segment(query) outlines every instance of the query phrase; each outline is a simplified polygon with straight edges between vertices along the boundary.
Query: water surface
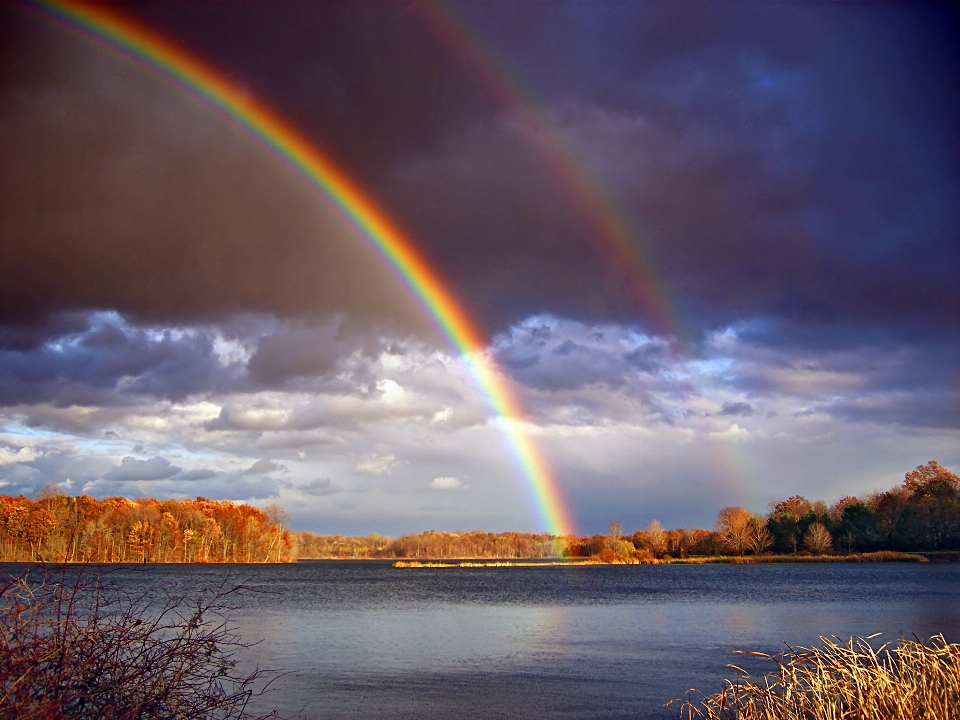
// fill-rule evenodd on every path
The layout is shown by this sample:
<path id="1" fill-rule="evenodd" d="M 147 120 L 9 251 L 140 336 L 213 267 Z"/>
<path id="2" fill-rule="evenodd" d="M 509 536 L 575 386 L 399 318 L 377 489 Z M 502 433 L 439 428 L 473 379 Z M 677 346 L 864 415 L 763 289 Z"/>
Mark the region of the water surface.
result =
<path id="1" fill-rule="evenodd" d="M 233 617 L 245 639 L 262 641 L 244 660 L 294 672 L 282 679 L 268 701 L 290 715 L 303 708 L 305 717 L 339 720 L 394 718 L 412 719 L 499 718 L 507 719 L 666 718 L 665 703 L 693 687 L 716 692 L 732 661 L 753 671 L 769 669 L 759 661 L 731 654 L 741 648 L 777 653 L 789 645 L 814 645 L 820 636 L 846 637 L 882 632 L 885 639 L 943 633 L 949 641 L 960 642 L 960 564 L 927 563 L 616 566 L 517 568 L 395 569 L 389 562 L 304 561 L 292 566 L 159 566 L 120 569 L 121 581 L 132 585 L 173 583 L 188 590 L 227 576 L 264 591 L 247 594 Z"/>

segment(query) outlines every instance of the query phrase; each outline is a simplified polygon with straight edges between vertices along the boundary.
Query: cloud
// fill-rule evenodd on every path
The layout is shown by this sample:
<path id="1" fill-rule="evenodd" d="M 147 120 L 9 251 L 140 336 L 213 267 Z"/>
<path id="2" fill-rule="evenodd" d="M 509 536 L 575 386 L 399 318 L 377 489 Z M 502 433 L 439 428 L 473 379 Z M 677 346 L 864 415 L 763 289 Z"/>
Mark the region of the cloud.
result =
<path id="1" fill-rule="evenodd" d="M 27 447 L 21 447 L 15 450 L 8 447 L 0 446 L 0 465 L 6 465 L 20 463 L 26 463 L 31 462 L 37 459 L 38 454 L 34 449 Z"/>
<path id="2" fill-rule="evenodd" d="M 430 487 L 437 490 L 456 490 L 465 486 L 456 477 L 446 476 L 434 478 L 431 482 Z"/>
<path id="3" fill-rule="evenodd" d="M 524 384 L 545 391 L 574 391 L 590 386 L 602 386 L 613 389 L 638 382 L 652 386 L 659 382 L 658 377 L 677 357 L 671 339 L 647 334 L 634 327 L 613 323 L 586 323 L 550 314 L 529 317 L 492 339 L 497 360 Z"/>
<path id="4" fill-rule="evenodd" d="M 916 15 L 855 20 L 824 35 L 815 30 L 817 12 L 770 16 L 775 31 L 731 8 L 703 22 L 702 33 L 666 47 L 661 23 L 644 21 L 647 10 L 591 13 L 594 56 L 550 67 L 529 47 L 537 30 L 526 24 L 522 42 L 507 30 L 498 33 L 534 76 L 556 78 L 540 101 L 546 129 L 510 110 L 443 133 L 433 147 L 406 157 L 395 174 L 393 196 L 443 268 L 490 325 L 498 329 L 546 308 L 568 317 L 607 319 L 644 318 L 647 330 L 678 333 L 677 318 L 664 318 L 661 303 L 683 308 L 681 323 L 698 330 L 739 317 L 765 315 L 813 326 L 840 322 L 956 329 L 958 304 L 949 292 L 960 271 L 951 229 L 960 217 L 960 193 L 954 160 L 933 160 L 944 145 L 953 159 L 960 141 L 956 125 L 948 122 L 956 97 L 938 84 L 953 76 L 952 51 L 938 58 L 927 35 L 937 35 L 932 17 L 915 26 Z M 621 211 L 638 262 L 624 258 L 623 240 L 589 217 L 590 182 L 561 183 L 546 157 L 558 144 L 584 163 L 586 172 Z M 870 31 L 909 19 L 913 31 L 891 45 Z M 881 87 L 866 81 L 881 66 L 900 79 Z M 865 54 L 852 61 L 845 53 L 851 35 L 866 43 Z M 928 78 L 925 91 L 903 79 L 906 66 Z M 533 363 L 534 357 L 518 353 L 508 363 Z M 682 18 L 666 11 L 670 23 L 684 24 Z M 930 257 L 944 258 L 943 266 L 931 267 Z M 542 32 L 557 29 L 553 17 Z M 904 277 L 926 278 L 913 286 Z M 873 142 L 856 142 L 866 132 Z"/>
<path id="5" fill-rule="evenodd" d="M 433 39 L 404 10 L 295 3 L 276 9 L 276 24 L 256 24 L 256 8 L 233 8 L 231 23 L 198 23 L 191 4 L 171 5 L 163 26 L 276 104 L 343 164 L 409 236 L 474 322 L 527 415 L 521 423 L 492 417 L 465 360 L 439 341 L 423 309 L 349 222 L 253 140 L 186 94 L 85 42 L 0 4 L 4 61 L 0 81 L 0 216 L 0 429 L 0 478 L 5 492 L 30 494 L 49 481 L 99 494 L 273 498 L 290 505 L 305 529 L 408 532 L 437 526 L 535 529 L 537 517 L 503 434 L 520 430 L 539 443 L 584 529 L 604 530 L 611 518 L 712 523 L 718 507 L 742 502 L 758 510 L 783 489 L 816 497 L 888 486 L 931 456 L 956 466 L 960 415 L 956 229 L 960 212 L 954 15 L 937 9 L 777 6 L 760 15 L 726 3 L 695 15 L 669 4 L 616 3 L 591 6 L 588 24 L 579 5 L 486 4 L 470 12 L 485 40 L 522 76 L 537 104 L 535 114 L 503 104 L 480 87 L 482 77 Z M 468 492 L 425 493 L 423 478 L 484 478 Z M 316 28 L 328 41 L 273 32 L 284 25 Z M 262 53 L 235 52 L 250 40 L 239 28 L 256 28 Z M 357 92 L 359 86 L 401 87 L 405 92 Z M 721 460 L 734 450 L 735 473 Z"/>
<path id="6" fill-rule="evenodd" d="M 7 261 L 15 263 L 19 272 L 0 274 L 0 320 L 37 322 L 50 312 L 76 307 L 111 308 L 143 318 L 177 322 L 250 310 L 294 316 L 308 312 L 323 315 L 348 309 L 359 320 L 389 320 L 432 336 L 415 302 L 339 213 L 251 137 L 187 93 L 82 39 L 66 36 L 28 14 L 4 11 L 3 22 L 9 36 L 22 38 L 5 57 L 4 82 L 0 89 L 0 155 L 5 159 L 0 171 L 0 225 Z M 38 51 L 46 60 L 38 73 L 33 58 Z"/>
<path id="7" fill-rule="evenodd" d="M 753 408 L 748 402 L 724 402 L 718 415 L 725 416 L 737 415 L 746 416 L 753 414 Z"/>
<path id="8" fill-rule="evenodd" d="M 216 477 L 219 473 L 216 471 L 209 469 L 194 469 L 196 470 L 182 471 L 177 477 L 177 482 L 185 481 L 189 482 L 205 480 Z"/>
<path id="9" fill-rule="evenodd" d="M 103 476 L 105 480 L 122 482 L 127 481 L 151 481 L 169 478 L 180 472 L 181 468 L 174 466 L 165 458 L 154 457 L 144 461 L 127 456 L 122 459 L 120 464 Z"/>
<path id="10" fill-rule="evenodd" d="M 353 469 L 354 472 L 359 474 L 378 475 L 389 474 L 398 461 L 392 453 L 384 453 L 378 452 L 368 456 L 356 464 Z"/>
<path id="11" fill-rule="evenodd" d="M 267 474 L 278 471 L 286 472 L 287 468 L 281 464 L 277 463 L 265 458 L 264 458 L 257 461 L 249 468 L 242 473 L 245 475 Z"/>
<path id="12" fill-rule="evenodd" d="M 298 491 L 307 495 L 322 497 L 335 494 L 342 493 L 343 489 L 328 478 L 321 478 L 302 484 L 295 486 Z"/>

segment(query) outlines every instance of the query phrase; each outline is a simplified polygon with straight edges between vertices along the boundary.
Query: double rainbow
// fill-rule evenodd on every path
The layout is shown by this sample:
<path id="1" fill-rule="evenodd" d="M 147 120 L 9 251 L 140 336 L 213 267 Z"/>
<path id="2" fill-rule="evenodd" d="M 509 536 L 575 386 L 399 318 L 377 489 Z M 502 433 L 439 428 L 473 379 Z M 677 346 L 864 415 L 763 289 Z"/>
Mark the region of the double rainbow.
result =
<path id="1" fill-rule="evenodd" d="M 339 168 L 312 143 L 272 109 L 240 89 L 226 76 L 163 38 L 111 9 L 72 2 L 38 0 L 48 17 L 112 50 L 146 65 L 200 96 L 250 132 L 263 145 L 276 154 L 333 205 L 350 224 L 365 238 L 407 287 L 439 329 L 467 361 L 475 383 L 493 412 L 502 419 L 501 425 L 526 480 L 529 491 L 548 532 L 559 535 L 570 534 L 574 528 L 556 480 L 543 455 L 524 430 L 528 424 L 524 410 L 509 383 L 489 357 L 482 336 L 448 288 L 395 223 Z"/>

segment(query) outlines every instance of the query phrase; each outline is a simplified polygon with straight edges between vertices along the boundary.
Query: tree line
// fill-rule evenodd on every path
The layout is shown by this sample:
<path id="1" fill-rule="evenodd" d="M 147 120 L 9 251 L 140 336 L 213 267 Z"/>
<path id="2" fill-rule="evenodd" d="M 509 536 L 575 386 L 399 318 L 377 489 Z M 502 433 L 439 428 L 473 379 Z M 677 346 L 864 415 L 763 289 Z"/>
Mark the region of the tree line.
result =
<path id="1" fill-rule="evenodd" d="M 323 536 L 308 532 L 291 534 L 297 557 L 301 559 L 348 558 L 431 559 L 444 558 L 476 559 L 481 558 L 538 558 L 557 557 L 566 545 L 559 536 L 514 532 L 494 533 L 475 531 L 458 533 L 450 532 L 427 531 L 419 534 L 408 534 L 395 539 L 374 534 L 363 537 Z"/>
<path id="2" fill-rule="evenodd" d="M 330 558 L 384 558 L 397 559 L 582 557 L 614 562 L 724 555 L 858 553 L 882 550 L 905 551 L 960 550 L 960 478 L 933 460 L 907 473 L 901 486 L 862 497 L 846 496 L 831 506 L 796 495 L 772 504 L 765 516 L 737 506 L 720 510 L 715 529 L 664 528 L 657 520 L 628 536 L 622 522 L 611 523 L 609 534 L 584 537 L 512 532 L 429 532 L 405 535 L 395 539 L 376 534 L 359 537 L 289 532 L 284 526 L 290 516 L 276 504 L 263 509 L 224 500 L 172 500 L 71 497 L 55 486 L 44 487 L 35 498 L 0 496 L 0 561 L 131 562 L 270 562 Z"/>
<path id="3" fill-rule="evenodd" d="M 902 485 L 861 497 L 845 496 L 829 507 L 822 501 L 811 501 L 800 495 L 772 503 L 766 515 L 752 514 L 742 507 L 726 507 L 719 512 L 715 530 L 664 530 L 656 520 L 629 538 L 636 551 L 658 558 L 729 554 L 740 555 L 773 553 L 786 554 L 864 553 L 883 550 L 900 551 L 935 551 L 960 549 L 960 478 L 933 460 L 907 473 Z"/>
<path id="4" fill-rule="evenodd" d="M 33 561 L 103 563 L 279 562 L 292 560 L 290 535 L 283 526 L 290 516 L 281 508 L 273 504 L 264 510 L 248 505 L 207 499 L 161 501 L 148 498 L 133 500 L 112 496 L 101 501 L 86 495 L 75 497 L 65 494 L 56 486 L 46 486 L 31 500 L 24 497 L 0 496 L 0 562 Z"/>
<path id="5" fill-rule="evenodd" d="M 811 501 L 798 494 L 771 504 L 767 514 L 754 514 L 739 506 L 721 509 L 714 529 L 686 528 L 666 529 L 655 519 L 646 528 L 628 535 L 622 522 L 611 523 L 609 533 L 583 537 L 522 533 L 488 533 L 480 531 L 457 533 L 431 531 L 392 539 L 375 534 L 364 537 L 324 536 L 308 533 L 292 533 L 296 557 L 304 559 L 337 558 L 394 558 L 398 559 L 531 558 L 558 557 L 592 558 L 610 562 L 631 562 L 657 559 L 731 555 L 859 553 L 883 550 L 904 551 L 960 550 L 960 478 L 933 460 L 907 473 L 901 486 L 861 497 L 845 496 L 831 506 L 822 501 Z"/>

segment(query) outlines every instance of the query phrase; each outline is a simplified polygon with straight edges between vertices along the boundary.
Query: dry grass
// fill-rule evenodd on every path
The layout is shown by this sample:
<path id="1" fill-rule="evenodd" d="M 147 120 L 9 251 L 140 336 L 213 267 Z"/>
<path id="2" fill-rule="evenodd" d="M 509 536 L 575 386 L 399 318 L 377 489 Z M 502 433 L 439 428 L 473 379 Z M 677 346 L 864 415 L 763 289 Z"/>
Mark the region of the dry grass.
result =
<path id="1" fill-rule="evenodd" d="M 516 561 L 493 561 L 489 562 L 481 561 L 444 562 L 422 561 L 397 561 L 392 566 L 396 568 L 490 568 L 513 567 L 564 567 L 590 565 L 604 565 L 608 563 L 587 560 L 583 561 L 536 561 L 532 562 Z"/>
<path id="2" fill-rule="evenodd" d="M 947 643 L 942 635 L 933 635 L 928 644 L 902 639 L 894 645 L 887 644 L 875 649 L 870 642 L 875 636 L 852 638 L 844 644 L 821 637 L 822 647 L 792 649 L 777 658 L 763 653 L 741 651 L 741 654 L 763 657 L 777 664 L 777 670 L 754 682 L 746 671 L 731 665 L 740 675 L 736 681 L 727 681 L 723 692 L 705 697 L 697 691 L 690 691 L 680 707 L 680 717 L 685 720 L 847 720 L 957 720 L 960 716 L 960 644 Z"/>
<path id="3" fill-rule="evenodd" d="M 826 555 L 775 554 L 735 556 L 698 556 L 687 558 L 670 560 L 670 564 L 757 564 L 780 563 L 855 563 L 890 562 L 927 562 L 927 558 L 920 554 L 889 551 L 879 551 L 867 553 L 859 553 L 844 555 Z"/>

